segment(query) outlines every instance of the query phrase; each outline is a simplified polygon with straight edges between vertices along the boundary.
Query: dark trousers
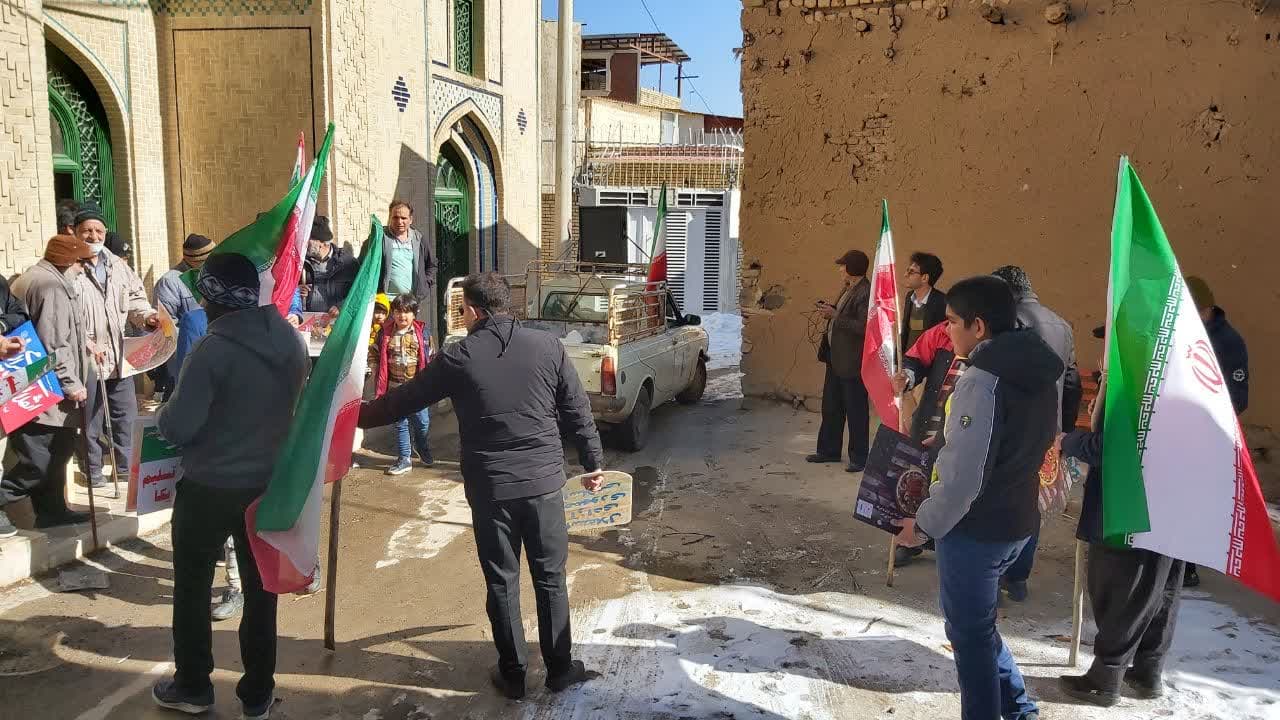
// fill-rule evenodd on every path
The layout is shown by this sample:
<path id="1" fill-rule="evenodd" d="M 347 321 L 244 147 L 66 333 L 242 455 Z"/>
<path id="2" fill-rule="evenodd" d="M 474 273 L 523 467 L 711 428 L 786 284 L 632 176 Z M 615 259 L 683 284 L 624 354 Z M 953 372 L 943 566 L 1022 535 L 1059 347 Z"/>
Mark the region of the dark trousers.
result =
<path id="1" fill-rule="evenodd" d="M 848 449 L 850 463 L 865 464 L 869 449 L 869 400 L 866 389 L 860 378 L 842 378 L 836 375 L 828 363 L 825 377 L 822 404 L 822 419 L 817 444 L 817 454 L 837 459 L 843 455 L 843 442 L 846 424 L 849 429 Z"/>
<path id="2" fill-rule="evenodd" d="M 101 440 L 105 434 L 106 419 L 108 412 L 112 425 L 111 444 L 113 449 L 114 465 L 118 468 L 122 478 L 128 475 L 133 427 L 137 414 L 136 384 L 133 377 L 105 380 L 106 397 L 97 397 L 93 404 L 93 411 L 89 424 L 87 474 L 90 479 L 100 476 L 104 464 Z"/>
<path id="3" fill-rule="evenodd" d="M 1095 641 L 1093 663 L 1087 675 L 1100 687 L 1117 688 L 1125 671 L 1132 667 L 1146 678 L 1160 678 L 1165 656 L 1172 642 L 1183 581 L 1184 562 L 1148 550 L 1115 548 L 1101 544 L 1089 544 L 1087 580 L 1091 604 L 1098 630 Z"/>
<path id="4" fill-rule="evenodd" d="M 961 697 L 961 720 L 1022 720 L 1039 710 L 1027 692 L 1023 676 L 997 628 L 997 608 L 1000 578 L 1014 562 L 1027 540 L 999 542 L 979 541 L 954 530 L 936 541 L 940 604 L 944 615 L 946 634 L 952 645 Z"/>
<path id="5" fill-rule="evenodd" d="M 277 596 L 264 590 L 247 535 L 245 520 L 245 510 L 261 494 L 261 490 L 237 490 L 213 488 L 182 479 L 178 485 L 171 525 L 172 533 L 174 576 L 173 634 L 177 684 L 185 691 L 199 694 L 211 688 L 210 675 L 214 667 L 212 651 L 211 596 L 216 562 L 222 555 L 226 540 L 230 535 L 234 540 L 245 604 L 239 628 L 239 640 L 244 674 L 237 686 L 237 695 L 245 705 L 258 705 L 272 699 L 277 643 Z"/>
<path id="6" fill-rule="evenodd" d="M 1024 582 L 1028 580 L 1033 568 L 1035 554 L 1037 550 L 1040 531 L 1038 526 L 1015 561 L 1004 574 L 1007 581 Z"/>
<path id="7" fill-rule="evenodd" d="M 0 496 L 4 505 L 30 496 L 36 518 L 60 516 L 68 511 L 64 491 L 67 478 L 66 467 L 76 450 L 77 428 L 52 427 L 30 422 L 9 435 L 9 446 L 14 454 L 16 463 L 0 482 Z"/>
<path id="8" fill-rule="evenodd" d="M 568 554 L 568 540 L 562 492 L 558 490 L 540 496 L 504 501 L 477 501 L 472 504 L 473 529 L 479 558 L 487 586 L 487 611 L 499 657 L 499 670 L 509 678 L 523 678 L 527 665 L 527 653 L 520 609 L 520 557 L 522 545 L 526 549 L 535 595 L 541 651 L 548 675 L 557 675 L 569 670 L 572 660 L 569 608 L 565 568 Z"/>

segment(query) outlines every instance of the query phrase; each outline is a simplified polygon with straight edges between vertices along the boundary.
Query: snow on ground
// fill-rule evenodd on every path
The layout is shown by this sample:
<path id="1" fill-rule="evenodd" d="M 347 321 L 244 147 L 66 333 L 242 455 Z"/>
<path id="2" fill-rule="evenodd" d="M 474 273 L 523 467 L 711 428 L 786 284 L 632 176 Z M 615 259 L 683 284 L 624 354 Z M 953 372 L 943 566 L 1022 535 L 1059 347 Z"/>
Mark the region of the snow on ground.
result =
<path id="1" fill-rule="evenodd" d="M 713 402 L 739 398 L 743 397 L 741 381 L 745 374 L 734 370 L 717 373 L 713 372 L 709 374 L 707 385 L 702 399 L 707 402 Z"/>
<path id="2" fill-rule="evenodd" d="M 713 370 L 739 367 L 742 357 L 742 338 L 743 324 L 741 315 L 734 313 L 725 313 L 717 312 L 702 317 L 702 327 L 708 332 L 710 343 L 708 369 Z"/>
<path id="3" fill-rule="evenodd" d="M 471 524 L 471 515 L 462 484 L 444 478 L 432 477 L 422 482 L 418 490 L 422 501 L 415 516 L 406 522 L 394 532 L 389 540 L 385 557 L 376 563 L 377 570 L 388 567 L 407 559 L 430 559 L 439 553 L 457 537 L 469 531 Z"/>
<path id="4" fill-rule="evenodd" d="M 604 676 L 581 687 L 526 706 L 524 720 L 584 720 L 607 717 L 623 720 L 682 718 L 789 718 L 883 717 L 904 720 L 959 716 L 953 663 L 939 616 L 931 608 L 919 609 L 872 598 L 829 593 L 793 597 L 759 587 L 737 585 L 668 593 L 645 590 L 574 611 L 575 654 Z M 1063 720 L 1110 720 L 1116 718 L 1274 719 L 1280 717 L 1280 632 L 1199 595 L 1183 599 L 1176 640 L 1166 671 L 1167 695 L 1157 702 L 1126 699 L 1113 710 L 1056 704 L 1045 716 Z M 1058 698 L 1053 689 L 1067 656 L 1067 646 L 1053 637 L 1070 632 L 1067 619 L 1049 626 L 1011 617 L 1000 625 L 1032 686 Z"/>

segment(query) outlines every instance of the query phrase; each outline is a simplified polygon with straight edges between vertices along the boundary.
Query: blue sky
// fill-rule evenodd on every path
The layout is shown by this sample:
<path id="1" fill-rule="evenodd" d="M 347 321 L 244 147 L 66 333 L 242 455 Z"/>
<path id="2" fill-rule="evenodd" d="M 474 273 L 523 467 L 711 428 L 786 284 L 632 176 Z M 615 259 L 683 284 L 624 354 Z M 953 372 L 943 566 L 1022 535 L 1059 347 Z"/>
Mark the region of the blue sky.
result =
<path id="1" fill-rule="evenodd" d="M 685 73 L 699 78 L 685 84 L 684 105 L 689 111 L 708 112 L 707 105 L 716 114 L 742 116 L 742 102 L 739 86 L 739 65 L 731 50 L 741 44 L 740 14 L 742 6 L 740 0 L 644 0 L 661 30 L 671 37 L 693 60 L 685 66 Z M 639 0 L 574 0 L 575 19 L 586 24 L 584 34 L 607 34 L 637 32 L 654 32 L 654 24 Z M 558 0 L 542 0 L 543 18 L 555 19 L 558 11 Z M 674 65 L 664 68 L 663 90 L 674 94 Z M 657 67 L 645 70 L 644 85 L 657 87 Z M 701 98 L 689 88 L 690 83 L 701 92 Z"/>

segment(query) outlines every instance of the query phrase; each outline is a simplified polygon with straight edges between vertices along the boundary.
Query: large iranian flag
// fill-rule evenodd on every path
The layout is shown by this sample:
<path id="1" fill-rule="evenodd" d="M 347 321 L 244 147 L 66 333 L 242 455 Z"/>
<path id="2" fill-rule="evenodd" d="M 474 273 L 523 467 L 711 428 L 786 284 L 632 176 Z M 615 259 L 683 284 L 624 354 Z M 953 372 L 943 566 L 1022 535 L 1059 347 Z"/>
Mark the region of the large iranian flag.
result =
<path id="1" fill-rule="evenodd" d="M 862 355 L 861 377 L 882 424 L 898 431 L 901 400 L 893 390 L 892 381 L 897 362 L 898 295 L 894 265 L 894 250 L 887 206 L 887 200 L 883 200 L 881 236 L 872 263 L 871 287 L 866 330 Z"/>
<path id="2" fill-rule="evenodd" d="M 283 199 L 249 225 L 237 231 L 216 246 L 212 254 L 238 253 L 252 260 L 259 269 L 261 305 L 273 304 L 286 316 L 298 285 L 306 243 L 309 237 L 334 132 L 334 125 L 330 124 L 316 159 L 301 181 L 294 184 Z M 199 298 L 195 285 L 199 271 L 189 270 L 181 278 Z"/>
<path id="3" fill-rule="evenodd" d="M 1250 455 L 1233 408 L 1219 364 L 1158 217 L 1127 158 L 1121 158 L 1113 225 L 1107 344 L 1107 384 L 1104 425 L 1103 531 L 1110 542 L 1142 548 L 1216 569 L 1273 598 L 1280 599 L 1280 554 Z"/>
<path id="4" fill-rule="evenodd" d="M 246 512 L 246 524 L 255 559 L 266 589 L 277 594 L 293 593 L 309 584 L 317 567 L 321 508 L 324 484 L 337 481 L 349 471 L 365 376 L 373 307 L 381 266 L 382 225 L 373 217 L 370 235 L 362 249 L 359 271 L 344 306 L 349 310 L 338 315 L 304 389 L 278 462 L 263 496 Z"/>

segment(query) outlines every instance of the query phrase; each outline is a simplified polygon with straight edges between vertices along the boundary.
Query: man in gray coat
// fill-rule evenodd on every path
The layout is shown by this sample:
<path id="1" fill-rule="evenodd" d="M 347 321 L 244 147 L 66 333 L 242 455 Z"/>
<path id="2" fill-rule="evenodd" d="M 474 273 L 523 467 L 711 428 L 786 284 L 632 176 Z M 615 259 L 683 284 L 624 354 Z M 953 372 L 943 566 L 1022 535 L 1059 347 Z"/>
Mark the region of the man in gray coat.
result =
<path id="1" fill-rule="evenodd" d="M 859 473 L 864 469 L 869 449 L 869 398 L 861 377 L 861 368 L 871 283 L 866 278 L 870 260 L 863 251 L 851 250 L 836 260 L 843 283 L 842 292 L 836 304 L 818 300 L 818 311 L 829 321 L 819 349 L 819 360 L 827 365 L 822 402 L 822 419 L 815 453 L 806 458 L 811 463 L 840 463 L 846 423 L 849 431 L 847 472 Z"/>
<path id="2" fill-rule="evenodd" d="M 84 271 L 81 262 L 91 257 L 93 252 L 86 243 L 72 236 L 58 235 L 49 241 L 44 258 L 17 279 L 12 288 L 13 294 L 25 304 L 49 356 L 64 395 L 64 400 L 14 432 L 8 440 L 18 461 L 0 484 L 5 503 L 30 496 L 39 529 L 82 522 L 88 520 L 88 514 L 70 511 L 65 502 L 66 466 L 76 450 L 77 431 L 83 424 L 83 412 L 80 406 L 90 398 L 89 391 L 96 379 L 85 341 L 76 277 Z"/>

